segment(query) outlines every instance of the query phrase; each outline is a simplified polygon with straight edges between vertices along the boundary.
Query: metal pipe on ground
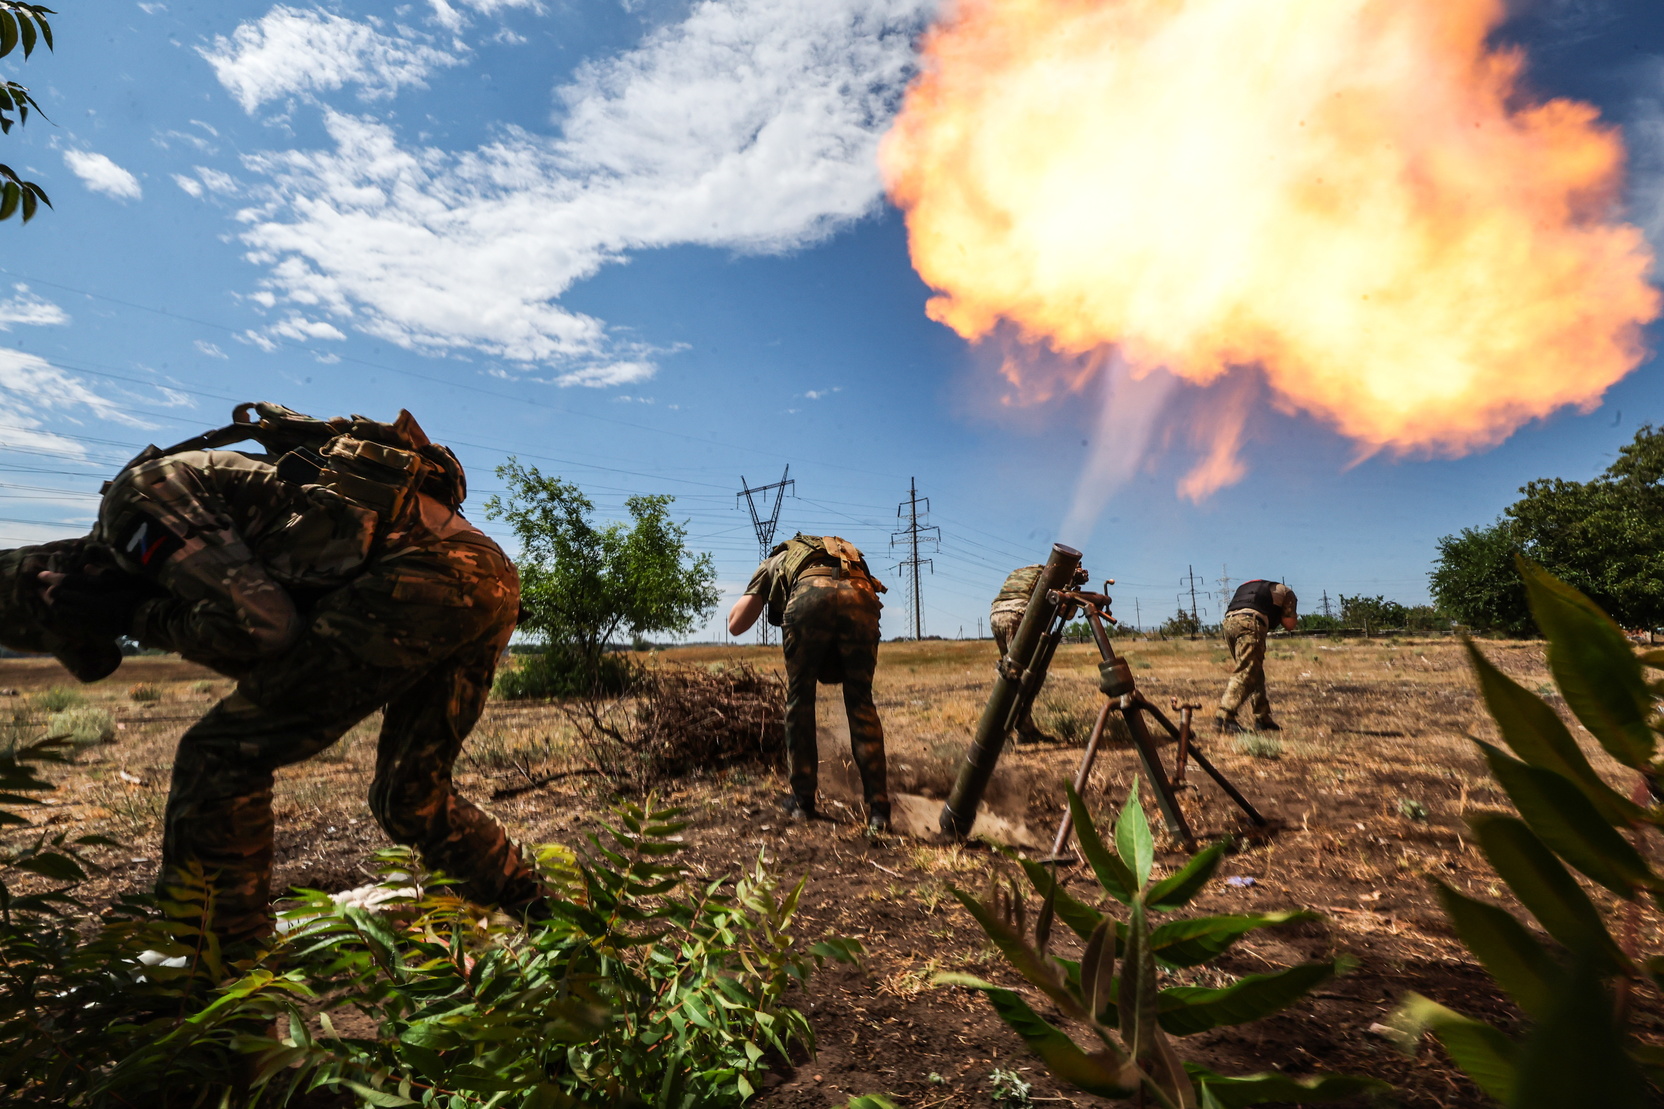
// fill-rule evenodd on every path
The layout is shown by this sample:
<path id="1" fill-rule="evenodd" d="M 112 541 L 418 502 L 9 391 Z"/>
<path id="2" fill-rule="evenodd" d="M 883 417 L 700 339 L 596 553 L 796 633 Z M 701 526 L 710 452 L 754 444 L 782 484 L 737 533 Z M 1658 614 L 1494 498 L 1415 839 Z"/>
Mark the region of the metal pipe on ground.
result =
<path id="1" fill-rule="evenodd" d="M 944 833 L 959 838 L 967 837 L 1008 736 L 1008 724 L 1022 688 L 1023 679 L 1059 606 L 1055 593 L 1069 588 L 1082 557 L 1081 552 L 1062 544 L 1054 544 L 1021 622 L 997 668 L 996 680 L 949 798 L 941 812 L 939 826 Z"/>

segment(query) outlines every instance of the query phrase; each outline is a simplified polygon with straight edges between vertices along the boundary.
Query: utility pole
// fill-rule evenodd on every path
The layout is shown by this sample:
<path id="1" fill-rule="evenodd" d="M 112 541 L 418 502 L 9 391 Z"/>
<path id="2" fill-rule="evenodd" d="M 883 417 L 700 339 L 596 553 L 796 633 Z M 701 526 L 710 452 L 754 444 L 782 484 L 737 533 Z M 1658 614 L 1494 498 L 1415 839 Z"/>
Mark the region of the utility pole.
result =
<path id="1" fill-rule="evenodd" d="M 789 488 L 795 496 L 795 480 L 789 478 L 789 463 L 780 481 L 757 487 L 751 487 L 742 474 L 742 489 L 736 496 L 736 508 L 739 497 L 745 497 L 759 545 L 760 559 L 766 559 L 773 545 L 783 498 Z M 765 618 L 757 621 L 759 644 L 768 645 L 770 637 L 770 625 Z M 769 509 L 769 493 L 774 492 L 772 510 Z"/>
<path id="2" fill-rule="evenodd" d="M 1200 628 L 1200 621 L 1197 609 L 1195 585 L 1196 581 L 1194 573 L 1193 566 L 1188 566 L 1189 589 L 1192 605 L 1191 613 L 1196 626 Z"/>
<path id="3" fill-rule="evenodd" d="M 1135 630 L 1142 632 L 1141 613 L 1138 599 L 1135 597 Z"/>
<path id="4" fill-rule="evenodd" d="M 979 641 L 983 638 L 982 631 L 982 619 L 979 615 L 977 619 L 977 638 Z"/>
<path id="5" fill-rule="evenodd" d="M 921 566 L 930 566 L 933 575 L 933 560 L 920 557 L 920 543 L 940 542 L 940 528 L 920 522 L 921 504 L 923 513 L 929 513 L 929 498 L 920 498 L 917 493 L 916 479 L 910 479 L 910 497 L 898 506 L 898 518 L 906 517 L 907 526 L 892 533 L 891 550 L 900 542 L 904 551 L 911 552 L 897 564 L 905 582 L 910 574 L 911 599 L 913 612 L 913 638 L 918 641 L 923 639 L 922 602 L 919 572 Z"/>

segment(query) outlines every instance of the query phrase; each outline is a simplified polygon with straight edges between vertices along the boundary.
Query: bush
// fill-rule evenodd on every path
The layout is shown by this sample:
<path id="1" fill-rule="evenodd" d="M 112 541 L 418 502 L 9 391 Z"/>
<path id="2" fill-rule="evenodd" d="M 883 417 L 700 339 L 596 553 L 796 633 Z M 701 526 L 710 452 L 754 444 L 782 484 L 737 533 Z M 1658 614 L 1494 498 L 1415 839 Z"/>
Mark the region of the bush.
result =
<path id="1" fill-rule="evenodd" d="M 85 703 L 85 697 L 80 691 L 70 687 L 53 687 L 36 696 L 35 703 L 45 712 L 58 712 Z"/>
<path id="2" fill-rule="evenodd" d="M 112 742 L 115 738 L 116 730 L 112 715 L 106 710 L 97 707 L 84 705 L 55 713 L 47 722 L 46 735 L 51 738 L 64 739 L 78 748 Z"/>
<path id="3" fill-rule="evenodd" d="M 1646 1084 L 1664 1085 L 1664 1052 L 1650 1041 L 1651 1019 L 1629 1020 L 1627 993 L 1642 977 L 1664 984 L 1664 953 L 1639 950 L 1637 922 L 1644 900 L 1664 901 L 1664 880 L 1624 834 L 1664 825 L 1657 782 L 1659 723 L 1654 701 L 1660 683 L 1648 683 L 1642 665 L 1664 669 L 1664 650 L 1637 657 L 1620 630 L 1592 600 L 1523 558 L 1518 562 L 1533 619 L 1548 640 L 1548 662 L 1567 707 L 1615 761 L 1639 774 L 1637 796 L 1649 800 L 1646 808 L 1611 788 L 1592 766 L 1555 708 L 1498 670 L 1470 640 L 1467 647 L 1485 702 L 1510 753 L 1479 740 L 1474 741 L 1519 815 L 1486 812 L 1467 817 L 1474 839 L 1501 879 L 1552 940 L 1548 944 L 1511 912 L 1432 881 L 1454 932 L 1527 1017 L 1523 1036 L 1513 1036 L 1414 993 L 1408 995 L 1392 1021 L 1411 1050 L 1424 1030 L 1434 1032 L 1459 1066 L 1491 1097 L 1508 1106 L 1595 1105 L 1617 1109 L 1655 1104 Z M 1601 911 L 1610 898 L 1592 899 L 1573 871 L 1617 898 L 1618 907 Z"/>
<path id="4" fill-rule="evenodd" d="M 1096 699 L 1085 701 L 1049 694 L 1041 698 L 1033 713 L 1036 725 L 1043 732 L 1066 744 L 1077 745 L 1085 744 L 1095 723 L 1101 702 Z"/>
<path id="5" fill-rule="evenodd" d="M 1271 760 L 1279 759 L 1283 755 L 1284 747 L 1282 740 L 1275 736 L 1256 733 L 1247 733 L 1236 737 L 1235 745 L 1239 751 L 1250 757 Z"/>
<path id="6" fill-rule="evenodd" d="M 618 1106 L 646 1101 L 670 1109 L 740 1104 L 751 1096 L 769 1054 L 813 1053 L 813 1031 L 786 995 L 827 959 L 853 961 L 861 945 L 845 938 L 806 944 L 791 931 L 803 880 L 787 890 L 758 863 L 748 875 L 693 884 L 673 858 L 683 824 L 650 801 L 616 809 L 618 825 L 591 839 L 589 859 L 559 846 L 539 850 L 539 864 L 553 892 L 548 920 L 525 925 L 453 897 L 443 879 L 422 872 L 406 851 L 384 853 L 381 883 L 365 897 L 305 893 L 268 950 L 228 965 L 212 937 L 196 926 L 207 900 L 200 874 L 169 894 L 165 919 L 138 900 L 119 906 L 87 940 L 78 933 L 72 887 L 87 877 L 75 852 L 98 838 L 66 843 L 63 836 L 0 859 L 0 875 L 24 870 L 71 885 L 56 892 L 16 897 L 0 883 L 0 1099 L 9 1106 L 203 1105 L 281 1107 L 320 1087 L 369 1105 Z M 0 759 L 0 788 L 14 805 L 50 785 L 34 775 L 28 763 L 61 756 L 49 740 Z M 373 1025 L 374 1035 L 340 1033 L 331 1015 L 347 1010 Z"/>
<path id="7" fill-rule="evenodd" d="M 1062 890 L 1054 870 L 1031 860 L 1018 860 L 1041 902 L 1030 943 L 1024 895 L 1013 884 L 1003 890 L 997 882 L 985 900 L 954 891 L 1009 963 L 1071 1021 L 1085 1028 L 1091 1038 L 1088 1049 L 1036 1012 L 1019 993 L 963 973 L 938 973 L 936 982 L 981 990 L 1001 1018 L 1028 1043 L 1054 1077 L 1086 1093 L 1165 1106 L 1239 1106 L 1273 1102 L 1311 1102 L 1344 1099 L 1384 1087 L 1381 1082 L 1352 1076 L 1324 1075 L 1302 1080 L 1274 1073 L 1229 1078 L 1180 1060 L 1169 1038 L 1259 1019 L 1287 1007 L 1337 972 L 1337 962 L 1315 962 L 1243 977 L 1224 987 L 1160 986 L 1162 971 L 1207 964 L 1250 930 L 1317 918 L 1308 910 L 1181 919 L 1152 928 L 1149 915 L 1179 909 L 1200 893 L 1219 865 L 1228 844 L 1216 844 L 1197 855 L 1175 873 L 1151 885 L 1154 842 L 1140 804 L 1136 779 L 1115 827 L 1113 850 L 1098 836 L 1089 812 L 1072 788 L 1066 791 L 1080 847 L 1105 894 L 1128 908 L 1127 921 L 1116 920 Z M 1086 944 L 1079 962 L 1048 953 L 1054 921 L 1059 919 Z"/>
<path id="8" fill-rule="evenodd" d="M 159 702 L 163 696 L 162 690 L 156 685 L 149 683 L 139 683 L 132 686 L 128 692 L 129 699 L 138 703 L 145 704 Z"/>
<path id="9" fill-rule="evenodd" d="M 623 654 L 611 653 L 602 655 L 593 671 L 581 652 L 574 648 L 556 644 L 534 655 L 518 658 L 515 665 L 500 669 L 492 689 L 498 697 L 505 699 L 548 699 L 598 695 L 612 695 L 628 691 L 638 678 L 640 666 Z"/>

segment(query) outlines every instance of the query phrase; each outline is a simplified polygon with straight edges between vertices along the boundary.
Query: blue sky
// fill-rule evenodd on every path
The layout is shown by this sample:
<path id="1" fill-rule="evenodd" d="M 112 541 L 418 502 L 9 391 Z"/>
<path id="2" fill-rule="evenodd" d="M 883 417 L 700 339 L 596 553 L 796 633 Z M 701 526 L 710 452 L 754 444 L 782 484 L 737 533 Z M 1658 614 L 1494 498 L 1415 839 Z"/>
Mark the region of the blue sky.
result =
<path id="1" fill-rule="evenodd" d="M 1116 577 L 1119 614 L 1170 615 L 1188 566 L 1209 590 L 1221 575 L 1285 577 L 1311 609 L 1323 591 L 1423 600 L 1436 537 L 1493 518 L 1527 479 L 1597 473 L 1643 421 L 1660 421 L 1664 384 L 1651 361 L 1613 388 L 1601 409 L 1531 424 L 1491 451 L 1456 460 L 1355 460 L 1352 444 L 1306 418 L 1259 411 L 1249 425 L 1248 478 L 1196 505 L 1173 494 L 1195 457 L 1182 445 L 1160 449 L 1083 534 L 1059 535 L 1099 422 L 1096 399 L 1078 396 L 1015 412 L 998 404 L 997 358 L 927 319 L 900 215 L 884 202 L 872 155 L 915 64 L 913 44 L 934 6 L 924 0 L 731 0 L 727 2 L 438 0 L 400 5 L 67 1 L 54 21 L 58 50 L 0 64 L 33 89 L 47 116 L 0 140 L 8 163 L 46 188 L 57 206 L 28 225 L 0 225 L 0 543 L 24 543 L 85 530 L 101 479 L 146 441 L 169 442 L 224 421 L 232 402 L 269 398 L 315 414 L 412 412 L 471 469 L 473 519 L 497 483 L 490 470 L 511 453 L 581 484 L 608 516 L 633 492 L 674 493 L 696 549 L 713 552 L 729 602 L 757 561 L 749 519 L 733 496 L 740 483 L 797 479 L 779 526 L 850 538 L 895 588 L 890 532 L 913 477 L 943 535 L 923 590 L 927 634 L 972 634 L 1005 573 L 1063 539 L 1082 548 L 1095 575 Z M 1527 48 L 1534 91 L 1588 99 L 1625 132 L 1633 160 L 1631 218 L 1664 238 L 1664 7 L 1651 0 L 1540 0 L 1515 5 L 1501 36 Z M 892 588 L 885 634 L 905 632 L 903 591 Z"/>

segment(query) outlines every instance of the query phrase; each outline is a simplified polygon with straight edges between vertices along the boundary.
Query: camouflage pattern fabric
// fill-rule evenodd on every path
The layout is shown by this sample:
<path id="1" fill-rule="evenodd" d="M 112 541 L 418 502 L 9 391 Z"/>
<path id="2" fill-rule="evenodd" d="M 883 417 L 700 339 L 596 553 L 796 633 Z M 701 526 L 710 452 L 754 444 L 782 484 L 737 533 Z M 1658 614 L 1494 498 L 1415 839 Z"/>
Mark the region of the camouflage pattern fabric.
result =
<path id="1" fill-rule="evenodd" d="M 841 683 L 850 732 L 852 757 L 862 779 L 864 799 L 868 807 L 889 804 L 882 724 L 873 701 L 872 688 L 880 636 L 881 601 L 863 577 L 844 578 L 831 568 L 812 568 L 801 573 L 792 588 L 783 623 L 783 644 L 788 688 L 785 725 L 791 793 L 811 808 L 818 782 L 818 749 L 815 712 L 817 682 Z"/>
<path id="2" fill-rule="evenodd" d="M 534 900 L 541 886 L 499 824 L 454 791 L 451 767 L 483 707 L 498 659 L 514 629 L 519 597 L 517 573 L 497 545 L 457 514 L 426 495 L 419 498 L 419 515 L 375 546 L 378 517 L 326 490 L 280 481 L 271 466 L 235 452 L 214 451 L 165 456 L 125 471 L 107 492 L 95 536 L 110 546 L 122 567 L 155 580 L 169 595 L 140 606 L 133 631 L 142 644 L 173 650 L 239 679 L 238 688 L 181 737 L 167 806 L 160 888 L 178 882 L 194 863 L 207 873 L 215 901 L 213 927 L 227 942 L 252 938 L 270 929 L 269 887 L 273 854 L 272 782 L 275 769 L 316 755 L 378 709 L 385 709 L 369 806 L 391 839 L 419 849 L 428 863 L 462 880 L 460 893 L 513 907 Z"/>
<path id="3" fill-rule="evenodd" d="M 1249 702 L 1256 722 L 1261 724 L 1271 722 L 1271 710 L 1265 686 L 1264 661 L 1268 628 L 1264 620 L 1252 611 L 1241 610 L 1226 615 L 1221 628 L 1234 662 L 1233 671 L 1221 700 L 1217 714 L 1220 719 L 1234 720 L 1239 709 L 1245 702 Z"/>
<path id="4" fill-rule="evenodd" d="M 325 489 L 282 481 L 272 465 L 233 451 L 191 451 L 147 461 L 124 471 L 105 492 L 93 538 L 109 547 L 121 569 L 148 577 L 168 594 L 139 606 L 132 634 L 147 645 L 164 648 L 217 669 L 283 652 L 297 640 L 306 626 L 292 591 L 338 587 L 363 569 L 376 536 L 377 515 Z"/>
<path id="5" fill-rule="evenodd" d="M 999 654 L 1003 658 L 1020 624 L 1044 567 L 1038 563 L 1015 570 L 1008 576 L 990 609 L 990 627 Z M 1033 722 L 1031 704 L 1024 711 L 1016 726 L 1016 735 L 1023 740 L 1051 739 Z"/>

